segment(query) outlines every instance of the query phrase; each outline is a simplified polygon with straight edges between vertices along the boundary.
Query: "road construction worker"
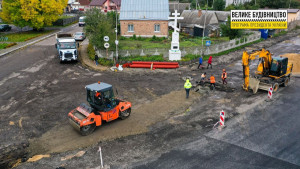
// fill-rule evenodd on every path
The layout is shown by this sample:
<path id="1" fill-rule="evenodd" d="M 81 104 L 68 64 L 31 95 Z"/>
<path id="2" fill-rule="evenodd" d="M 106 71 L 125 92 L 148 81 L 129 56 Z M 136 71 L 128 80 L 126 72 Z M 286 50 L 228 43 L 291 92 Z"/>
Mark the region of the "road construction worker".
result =
<path id="1" fill-rule="evenodd" d="M 208 69 L 210 64 L 211 68 L 212 70 L 212 56 L 210 56 L 208 60 L 207 70 Z"/>
<path id="2" fill-rule="evenodd" d="M 101 93 L 97 91 L 96 90 L 95 97 L 95 102 L 98 104 L 102 103 L 101 102 Z"/>
<path id="3" fill-rule="evenodd" d="M 204 81 L 206 77 L 206 72 L 204 72 L 201 76 L 201 81 Z"/>
<path id="4" fill-rule="evenodd" d="M 202 65 L 203 61 L 203 57 L 202 56 L 199 58 L 199 62 L 198 69 L 200 69 L 200 67 L 203 68 Z"/>
<path id="5" fill-rule="evenodd" d="M 186 98 L 189 98 L 189 93 L 190 89 L 192 86 L 192 85 L 189 80 L 190 79 L 187 79 L 184 85 L 184 87 L 186 91 Z"/>
<path id="6" fill-rule="evenodd" d="M 226 77 L 227 79 L 227 73 L 225 69 L 223 69 L 223 72 L 221 77 L 223 82 L 223 84 L 227 84 Z"/>
<path id="7" fill-rule="evenodd" d="M 215 87 L 215 78 L 212 74 L 210 78 L 210 83 L 211 89 L 212 91 Z"/>

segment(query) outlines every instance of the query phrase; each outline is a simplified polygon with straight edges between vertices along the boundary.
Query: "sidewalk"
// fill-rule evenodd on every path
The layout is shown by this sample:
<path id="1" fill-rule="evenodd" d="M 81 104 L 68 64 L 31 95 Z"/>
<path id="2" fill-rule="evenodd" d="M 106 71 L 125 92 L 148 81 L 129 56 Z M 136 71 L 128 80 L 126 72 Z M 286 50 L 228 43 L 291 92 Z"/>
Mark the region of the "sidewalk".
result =
<path id="1" fill-rule="evenodd" d="M 79 52 L 80 54 L 79 59 L 83 66 L 84 66 L 90 69 L 98 71 L 102 71 L 111 70 L 107 67 L 99 65 L 97 67 L 94 62 L 95 61 L 90 60 L 87 52 L 88 45 L 89 43 L 87 39 L 83 41 L 80 45 Z"/>
<path id="2" fill-rule="evenodd" d="M 63 32 L 68 30 L 70 28 L 75 27 L 73 26 L 78 24 L 76 23 L 71 25 L 70 25 L 66 27 L 56 28 L 58 27 L 52 27 L 46 28 L 44 29 L 51 30 L 55 30 L 51 33 L 46 35 L 40 36 L 30 40 L 23 42 L 15 42 L 18 44 L 16 45 L 6 49 L 1 49 L 0 52 L 0 58 L 8 54 L 20 49 L 31 45 L 46 39 L 53 36 L 57 33 Z"/>
<path id="3" fill-rule="evenodd" d="M 24 42 L 15 42 L 18 44 L 16 45 L 6 49 L 1 49 L 0 52 L 0 57 L 2 57 L 15 51 L 20 49 L 31 45 L 48 38 L 53 36 L 57 33 L 61 32 L 61 30 L 56 30 L 58 31 L 55 31 L 50 34 L 45 35 L 38 37 L 35 38 Z"/>

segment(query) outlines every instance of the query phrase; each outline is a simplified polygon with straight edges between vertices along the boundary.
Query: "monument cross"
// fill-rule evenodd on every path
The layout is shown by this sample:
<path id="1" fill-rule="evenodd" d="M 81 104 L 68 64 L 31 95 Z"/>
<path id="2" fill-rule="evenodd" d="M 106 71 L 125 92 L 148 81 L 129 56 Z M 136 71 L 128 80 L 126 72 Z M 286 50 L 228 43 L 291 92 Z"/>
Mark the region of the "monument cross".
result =
<path id="1" fill-rule="evenodd" d="M 170 19 L 174 19 L 175 23 L 174 24 L 174 32 L 179 31 L 179 27 L 178 29 L 177 26 L 178 19 L 185 19 L 182 17 L 177 17 L 180 16 L 180 13 L 177 13 L 177 10 L 174 11 L 176 12 L 171 14 L 175 17 L 168 17 L 169 21 Z"/>
<path id="2" fill-rule="evenodd" d="M 173 31 L 172 35 L 171 50 L 169 50 L 169 60 L 173 61 L 176 60 L 181 60 L 181 52 L 179 46 L 179 34 L 178 32 L 180 31 L 178 27 L 177 29 L 177 25 L 178 19 L 185 19 L 182 17 L 177 17 L 180 16 L 180 13 L 177 13 L 177 10 L 174 11 L 176 12 L 171 14 L 175 17 L 169 17 L 169 19 L 174 19 L 175 22 L 173 26 L 174 30 L 174 33 Z"/>

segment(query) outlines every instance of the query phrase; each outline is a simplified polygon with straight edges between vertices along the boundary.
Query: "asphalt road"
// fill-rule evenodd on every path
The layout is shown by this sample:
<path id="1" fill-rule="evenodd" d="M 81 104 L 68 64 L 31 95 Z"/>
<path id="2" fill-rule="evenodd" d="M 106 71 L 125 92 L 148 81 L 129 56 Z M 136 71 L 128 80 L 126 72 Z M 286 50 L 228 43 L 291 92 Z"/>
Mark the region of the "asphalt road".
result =
<path id="1" fill-rule="evenodd" d="M 66 168 L 91 168 L 99 165 L 98 152 L 98 145 L 91 146 L 85 149 L 86 153 L 83 157 L 64 161 L 60 159 L 76 152 L 81 145 L 73 141 L 80 138 L 82 142 L 98 143 L 97 139 L 106 132 L 117 137 L 121 123 L 115 122 L 106 126 L 102 126 L 89 137 L 82 137 L 67 124 L 67 112 L 86 100 L 84 86 L 99 80 L 110 83 L 118 87 L 119 94 L 128 97 L 134 104 L 143 107 L 142 103 L 147 103 L 171 92 L 172 91 L 182 89 L 183 82 L 180 77 L 187 75 L 199 76 L 196 72 L 192 74 L 188 67 L 173 72 L 143 71 L 132 74 L 128 73 L 116 74 L 109 72 L 96 72 L 88 70 L 77 63 L 60 64 L 56 57 L 57 53 L 54 47 L 56 38 L 52 37 L 34 45 L 10 54 L 0 59 L 0 136 L 1 146 L 0 163 L 3 155 L 8 158 L 7 151 L 16 153 L 11 156 L 18 160 L 24 156 L 25 160 L 33 155 L 49 152 L 48 148 L 63 146 L 67 144 L 76 147 L 73 151 L 51 154 L 51 158 L 46 158 L 34 163 L 25 163 L 18 168 L 54 168 L 60 166 L 66 166 Z M 299 98 L 297 79 L 290 88 L 279 93 L 282 97 L 275 97 L 274 102 L 266 103 L 266 107 L 260 106 L 254 108 L 248 107 L 247 112 L 243 113 L 243 106 L 257 101 L 261 95 L 251 96 L 238 91 L 233 93 L 220 92 L 212 93 L 207 97 L 200 97 L 198 103 L 186 110 L 184 115 L 165 120 L 163 124 L 154 125 L 149 133 L 99 143 L 103 148 L 105 154 L 104 159 L 106 163 L 116 167 L 125 166 L 140 168 L 253 168 L 296 168 L 299 163 L 297 158 L 299 147 L 290 145 L 299 145 L 297 138 L 297 113 L 298 105 L 289 100 Z M 214 123 L 217 106 L 227 103 L 226 110 L 230 110 L 230 122 L 222 132 L 212 131 L 210 125 Z M 43 138 L 48 133 L 50 137 L 45 137 L 56 141 L 52 147 L 48 145 L 31 144 L 32 154 L 24 154 L 29 144 L 29 140 L 36 138 Z M 232 79 L 232 81 L 241 82 L 241 68 L 239 59 L 238 63 L 234 62 L 233 67 L 229 68 L 230 75 L 239 74 L 239 79 Z M 272 111 L 277 105 L 281 111 L 290 109 L 294 110 L 293 117 L 286 117 L 282 112 L 272 116 Z M 145 115 L 136 114 L 140 117 L 126 126 L 121 127 L 126 129 L 137 128 L 135 124 L 144 123 Z M 82 29 L 76 26 L 67 28 L 64 31 L 73 33 Z M 59 142 L 57 133 L 67 137 L 71 135 L 66 142 Z M 273 45 L 274 52 L 280 53 L 282 46 Z M 222 69 L 224 65 L 219 65 L 219 67 L 205 71 L 215 72 Z M 158 106 L 152 106 L 148 113 L 153 113 Z M 296 47 L 292 46 L 288 51 L 295 52 Z M 52 135 L 50 131 L 65 131 L 56 133 Z M 133 113 L 126 123 L 133 119 Z M 236 112 L 240 112 L 241 116 L 235 116 Z M 284 119 L 293 121 L 284 122 Z"/>
<path id="2" fill-rule="evenodd" d="M 275 96 L 271 102 L 266 102 L 252 110 L 245 113 L 230 121 L 224 129 L 220 130 L 216 129 L 204 135 L 200 135 L 196 140 L 181 145 L 164 154 L 161 154 L 158 158 L 147 159 L 132 166 L 134 168 L 158 168 L 164 169 L 179 168 L 229 168 L 227 169 L 238 168 L 258 169 L 267 168 L 300 168 L 300 125 L 299 121 L 300 117 L 300 94 L 299 90 L 300 84 L 300 79 L 296 78 L 293 84 L 283 90 Z"/>

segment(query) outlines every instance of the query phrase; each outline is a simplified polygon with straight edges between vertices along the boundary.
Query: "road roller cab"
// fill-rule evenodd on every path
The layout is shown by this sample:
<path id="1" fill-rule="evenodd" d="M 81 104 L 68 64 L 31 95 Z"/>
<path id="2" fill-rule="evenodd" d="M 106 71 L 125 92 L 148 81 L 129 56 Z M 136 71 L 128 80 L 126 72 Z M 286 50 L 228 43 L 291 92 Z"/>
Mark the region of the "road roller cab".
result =
<path id="1" fill-rule="evenodd" d="M 70 124 L 75 128 L 79 130 L 82 135 L 87 135 L 93 132 L 96 127 L 102 125 L 102 121 L 110 122 L 119 118 L 124 119 L 130 115 L 131 111 L 131 103 L 126 101 L 121 100 L 114 97 L 113 87 L 109 84 L 101 82 L 99 82 L 86 86 L 87 96 L 87 101 L 90 105 L 90 107 L 83 103 L 78 107 L 70 112 L 68 115 Z"/>

